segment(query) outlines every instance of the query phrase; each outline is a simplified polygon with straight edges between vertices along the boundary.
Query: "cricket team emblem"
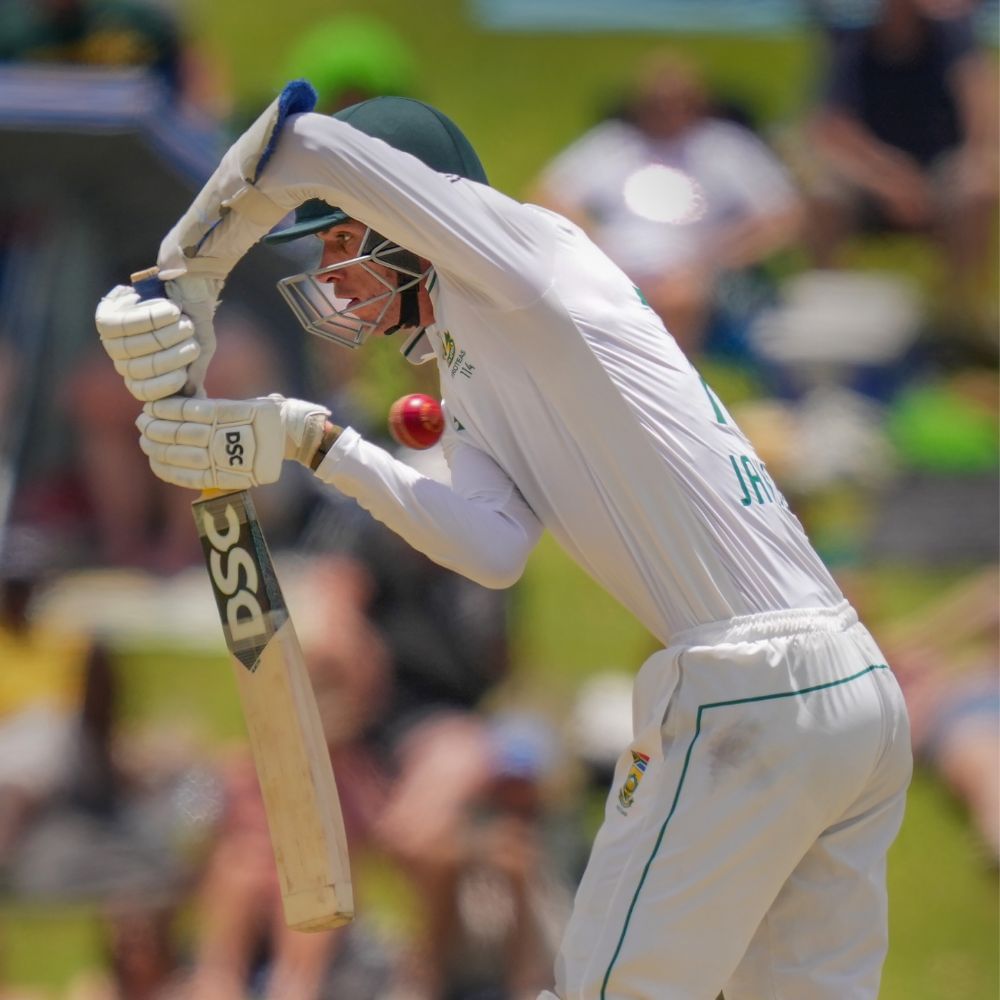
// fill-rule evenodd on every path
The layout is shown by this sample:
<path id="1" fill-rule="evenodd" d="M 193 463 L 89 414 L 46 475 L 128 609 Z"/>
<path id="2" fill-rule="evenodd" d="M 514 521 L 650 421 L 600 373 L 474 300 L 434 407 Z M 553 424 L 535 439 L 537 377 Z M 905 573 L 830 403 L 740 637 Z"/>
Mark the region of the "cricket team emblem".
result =
<path id="1" fill-rule="evenodd" d="M 457 348 L 454 339 L 449 331 L 445 330 L 442 334 L 441 340 L 442 346 L 442 355 L 445 365 L 449 366 L 455 358 Z"/>
<path id="2" fill-rule="evenodd" d="M 444 367 L 453 379 L 457 375 L 471 379 L 476 367 L 468 358 L 466 350 L 458 347 L 450 331 L 444 330 L 440 335 L 440 345 L 441 359 Z"/>
<path id="3" fill-rule="evenodd" d="M 649 763 L 650 756 L 631 750 L 632 764 L 618 794 L 618 810 L 624 814 L 632 806 L 635 793 Z"/>

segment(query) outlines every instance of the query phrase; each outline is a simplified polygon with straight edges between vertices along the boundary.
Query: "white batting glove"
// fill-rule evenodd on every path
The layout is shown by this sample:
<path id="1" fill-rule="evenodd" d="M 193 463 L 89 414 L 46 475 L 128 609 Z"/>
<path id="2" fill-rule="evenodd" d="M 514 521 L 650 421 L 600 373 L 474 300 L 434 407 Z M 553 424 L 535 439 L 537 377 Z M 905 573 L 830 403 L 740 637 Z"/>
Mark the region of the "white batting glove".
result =
<path id="1" fill-rule="evenodd" d="M 136 422 L 140 432 L 140 448 L 148 456 L 152 470 L 159 478 L 179 486 L 200 490 L 210 489 L 237 490 L 273 482 L 279 478 L 285 449 L 285 436 L 281 416 L 281 404 L 269 398 L 241 401 L 172 397 L 147 403 Z"/>
<path id="2" fill-rule="evenodd" d="M 323 437 L 326 420 L 330 417 L 330 410 L 318 404 L 295 399 L 287 399 L 279 394 L 272 394 L 268 398 L 279 403 L 285 436 L 284 458 L 299 462 L 308 468 Z"/>
<path id="3" fill-rule="evenodd" d="M 152 471 L 162 480 L 193 489 L 240 489 L 272 482 L 279 478 L 283 458 L 296 460 L 308 466 L 321 440 L 329 410 L 319 405 L 276 395 L 243 401 L 198 399 L 175 397 L 147 403 L 136 422 L 140 432 L 140 448 L 149 458 Z"/>
<path id="4" fill-rule="evenodd" d="M 191 319 L 183 314 L 176 304 L 165 298 L 141 300 L 137 292 L 129 286 L 117 286 L 100 301 L 94 318 L 104 347 L 132 395 L 143 402 L 159 399 L 179 393 L 187 383 L 189 366 L 202 354 Z"/>
<path id="5" fill-rule="evenodd" d="M 98 303 L 95 320 L 103 345 L 132 395 L 144 402 L 161 399 L 175 394 L 201 395 L 205 372 L 215 350 L 214 315 L 221 283 L 212 279 L 185 276 L 166 285 L 169 298 L 142 299 L 130 286 L 117 286 Z"/>
<path id="6" fill-rule="evenodd" d="M 190 362 L 187 371 L 185 395 L 204 395 L 203 387 L 205 375 L 216 348 L 214 318 L 223 284 L 221 279 L 193 274 L 185 274 L 165 283 L 168 298 L 179 307 L 186 318 L 190 319 L 200 351 L 196 359 Z"/>

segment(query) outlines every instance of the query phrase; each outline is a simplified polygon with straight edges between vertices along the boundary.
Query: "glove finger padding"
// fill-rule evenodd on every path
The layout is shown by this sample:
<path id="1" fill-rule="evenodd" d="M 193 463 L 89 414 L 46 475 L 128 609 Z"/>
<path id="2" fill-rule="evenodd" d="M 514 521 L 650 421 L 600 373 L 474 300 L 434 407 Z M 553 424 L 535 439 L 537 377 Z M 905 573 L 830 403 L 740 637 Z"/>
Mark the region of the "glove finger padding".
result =
<path id="1" fill-rule="evenodd" d="M 152 441 L 146 436 L 140 436 L 140 448 L 147 457 L 163 464 L 191 470 L 202 470 L 211 469 L 211 449 L 207 447 L 189 446 L 181 444 L 169 444 Z"/>
<path id="2" fill-rule="evenodd" d="M 197 399 L 175 397 L 148 403 L 136 422 L 140 432 L 140 447 L 150 459 L 151 468 L 159 478 L 189 488 L 234 490 L 274 482 L 279 478 L 284 452 L 285 435 L 282 424 L 280 404 L 268 398 L 244 401 Z"/>
<path id="3" fill-rule="evenodd" d="M 178 320 L 154 331 L 118 337 L 103 337 L 102 342 L 106 352 L 114 361 L 122 361 L 152 355 L 186 341 L 195 340 L 193 322 L 182 314 Z"/>
<path id="4" fill-rule="evenodd" d="M 187 382 L 187 374 L 185 369 L 179 369 L 175 371 L 153 378 L 138 380 L 124 378 L 124 384 L 133 397 L 143 402 L 158 400 L 175 395 L 183 390 Z"/>
<path id="5" fill-rule="evenodd" d="M 181 445 L 204 449 L 210 448 L 213 428 L 211 424 L 173 420 L 157 419 L 145 411 L 135 421 L 141 432 L 141 440 L 156 445 Z"/>
<path id="6" fill-rule="evenodd" d="M 180 396 L 152 402 L 143 408 L 143 412 L 157 419 L 179 422 L 187 422 L 210 425 L 222 423 L 253 422 L 256 414 L 270 410 L 280 413 L 280 406 L 272 397 L 264 397 L 247 400 L 237 400 L 179 397 Z"/>
<path id="7" fill-rule="evenodd" d="M 132 357 L 126 360 L 116 360 L 114 364 L 116 371 L 125 378 L 134 381 L 143 381 L 184 369 L 200 355 L 200 348 L 195 340 L 189 339 L 166 349 L 140 357 Z"/>
<path id="8" fill-rule="evenodd" d="M 164 328 L 177 321 L 181 315 L 181 309 L 167 298 L 158 298 L 142 300 L 136 291 L 128 286 L 116 286 L 99 302 L 95 316 L 95 322 L 101 339 L 129 337 Z"/>
<path id="9" fill-rule="evenodd" d="M 104 347 L 132 395 L 143 402 L 159 399 L 182 391 L 189 380 L 191 365 L 201 362 L 203 349 L 195 335 L 195 326 L 192 320 L 183 314 L 177 304 L 166 298 L 142 300 L 133 288 L 117 285 L 98 305 L 95 320 Z"/>
<path id="10" fill-rule="evenodd" d="M 199 471 L 166 464 L 150 458 L 150 469 L 161 480 L 183 488 L 201 491 L 218 488 L 215 484 L 211 470 Z"/>

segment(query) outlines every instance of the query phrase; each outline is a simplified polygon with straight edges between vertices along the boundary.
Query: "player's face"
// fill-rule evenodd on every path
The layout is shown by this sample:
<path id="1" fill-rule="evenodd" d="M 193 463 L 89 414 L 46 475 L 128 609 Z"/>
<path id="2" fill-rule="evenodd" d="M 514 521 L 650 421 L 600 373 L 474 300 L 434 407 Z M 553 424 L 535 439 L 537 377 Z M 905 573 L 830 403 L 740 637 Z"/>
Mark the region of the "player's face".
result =
<path id="1" fill-rule="evenodd" d="M 423 284 L 431 264 L 353 220 L 344 220 L 317 234 L 321 247 L 320 267 L 281 279 L 278 289 L 305 330 L 352 349 L 358 347 L 371 335 L 385 335 L 401 328 L 401 314 L 406 313 L 407 328 L 432 322 L 432 305 Z"/>
<path id="2" fill-rule="evenodd" d="M 326 274 L 317 274 L 317 280 L 332 285 L 338 299 L 349 300 L 349 312 L 364 321 L 375 325 L 373 332 L 381 335 L 398 322 L 399 304 L 395 302 L 386 310 L 386 300 L 397 284 L 398 272 L 387 266 L 367 260 L 364 264 L 349 265 Z M 368 228 L 355 220 L 347 220 L 317 235 L 323 245 L 320 270 L 362 256 L 362 245 Z"/>

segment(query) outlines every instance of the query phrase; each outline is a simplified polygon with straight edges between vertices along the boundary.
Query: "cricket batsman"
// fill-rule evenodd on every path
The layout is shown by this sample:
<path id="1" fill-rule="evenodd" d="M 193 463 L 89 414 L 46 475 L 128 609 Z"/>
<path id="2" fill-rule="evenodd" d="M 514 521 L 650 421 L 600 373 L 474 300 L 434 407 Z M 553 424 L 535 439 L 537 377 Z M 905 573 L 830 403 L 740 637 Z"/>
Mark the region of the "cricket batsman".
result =
<path id="1" fill-rule="evenodd" d="M 570 221 L 492 189 L 474 149 L 451 119 L 420 101 L 382 96 L 326 117 L 312 112 L 312 88 L 296 80 L 232 147 L 192 206 L 161 243 L 158 261 L 163 296 L 144 300 L 125 285 L 112 290 L 97 308 L 97 326 L 108 352 L 143 407 L 140 444 L 158 477 L 184 487 L 233 489 L 276 481 L 285 458 L 302 463 L 439 563 L 493 588 L 515 583 L 544 528 L 592 578 L 634 614 L 661 644 L 635 677 L 633 739 L 622 755 L 558 956 L 549 1000 L 712 1000 L 724 989 L 727 1000 L 876 998 L 887 945 L 886 852 L 900 828 L 912 765 L 907 717 L 900 690 L 882 654 L 820 560 L 753 447 L 626 276 Z M 394 336 L 408 361 L 437 363 L 447 425 L 442 444 L 452 473 L 450 486 L 425 478 L 315 404 L 273 396 L 245 401 L 205 399 L 200 384 L 212 352 L 214 304 L 232 266 L 260 240 L 318 240 L 323 253 L 317 269 L 282 280 L 281 289 L 305 330 L 354 349 L 371 337 Z M 271 232 L 294 209 L 295 222 Z"/>

